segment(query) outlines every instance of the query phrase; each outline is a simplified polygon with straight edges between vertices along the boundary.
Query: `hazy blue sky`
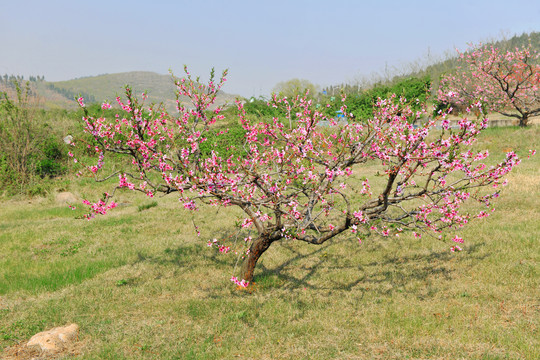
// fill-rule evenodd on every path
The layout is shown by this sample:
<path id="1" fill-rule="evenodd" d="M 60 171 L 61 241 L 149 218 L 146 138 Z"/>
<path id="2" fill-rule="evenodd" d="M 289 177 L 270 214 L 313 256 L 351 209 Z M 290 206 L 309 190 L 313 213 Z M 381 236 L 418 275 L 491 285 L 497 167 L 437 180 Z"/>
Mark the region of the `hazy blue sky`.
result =
<path id="1" fill-rule="evenodd" d="M 170 68 L 179 76 L 186 63 L 195 74 L 206 75 L 212 66 L 220 71 L 226 68 L 230 70 L 225 91 L 246 96 L 269 93 L 276 83 L 296 77 L 307 79 L 321 86 L 346 82 L 394 67 L 401 68 L 428 55 L 440 56 L 456 47 L 464 49 L 467 43 L 540 30 L 540 0 L 430 1 L 426 0 L 388 1 L 256 0 L 128 1 L 0 0 L 0 74 L 44 75 L 47 81 L 55 81 L 100 74 L 144 70 L 166 74 Z"/>

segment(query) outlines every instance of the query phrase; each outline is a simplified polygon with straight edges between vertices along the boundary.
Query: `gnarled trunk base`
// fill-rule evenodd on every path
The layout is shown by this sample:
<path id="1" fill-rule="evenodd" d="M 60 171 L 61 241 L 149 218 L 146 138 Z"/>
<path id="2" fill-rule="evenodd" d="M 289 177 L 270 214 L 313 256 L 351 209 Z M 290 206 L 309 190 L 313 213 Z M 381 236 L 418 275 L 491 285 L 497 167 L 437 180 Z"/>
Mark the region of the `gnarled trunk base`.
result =
<path id="1" fill-rule="evenodd" d="M 260 236 L 251 243 L 250 250 L 242 265 L 241 272 L 241 277 L 247 282 L 252 283 L 254 272 L 257 262 L 263 253 L 269 248 L 273 241 L 269 237 L 265 236 Z"/>

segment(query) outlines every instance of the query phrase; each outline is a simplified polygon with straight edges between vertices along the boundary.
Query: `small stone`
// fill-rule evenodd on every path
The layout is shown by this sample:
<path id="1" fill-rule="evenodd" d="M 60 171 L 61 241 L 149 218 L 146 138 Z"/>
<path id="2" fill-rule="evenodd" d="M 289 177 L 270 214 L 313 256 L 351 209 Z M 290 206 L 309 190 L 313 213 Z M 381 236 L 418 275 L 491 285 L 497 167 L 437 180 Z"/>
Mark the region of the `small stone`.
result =
<path id="1" fill-rule="evenodd" d="M 27 348 L 34 348 L 47 353 L 57 353 L 62 351 L 69 345 L 77 340 L 78 336 L 79 326 L 76 324 L 72 324 L 64 327 L 57 327 L 37 334 L 32 337 L 27 344 Z"/>

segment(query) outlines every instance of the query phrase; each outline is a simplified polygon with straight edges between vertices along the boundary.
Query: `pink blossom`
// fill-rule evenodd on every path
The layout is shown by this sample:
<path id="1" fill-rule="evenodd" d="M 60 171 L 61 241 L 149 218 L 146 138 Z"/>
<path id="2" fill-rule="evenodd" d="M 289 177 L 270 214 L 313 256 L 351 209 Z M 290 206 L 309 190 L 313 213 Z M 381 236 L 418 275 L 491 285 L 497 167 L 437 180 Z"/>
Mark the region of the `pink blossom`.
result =
<path id="1" fill-rule="evenodd" d="M 249 286 L 249 282 L 244 280 L 245 279 L 240 280 L 239 281 L 237 277 L 232 276 L 230 280 L 231 281 L 235 284 L 243 288 L 247 288 Z"/>

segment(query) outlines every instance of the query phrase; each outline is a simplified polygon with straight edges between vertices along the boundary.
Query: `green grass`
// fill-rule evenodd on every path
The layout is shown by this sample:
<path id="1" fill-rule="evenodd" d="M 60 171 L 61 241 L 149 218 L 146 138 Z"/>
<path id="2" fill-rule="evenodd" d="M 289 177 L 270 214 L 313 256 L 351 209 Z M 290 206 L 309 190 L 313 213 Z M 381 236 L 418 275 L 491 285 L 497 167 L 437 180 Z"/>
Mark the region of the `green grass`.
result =
<path id="1" fill-rule="evenodd" d="M 150 209 L 154 207 L 158 206 L 158 202 L 156 201 L 151 201 L 153 202 L 146 203 L 138 206 L 138 210 L 139 212 Z"/>
<path id="2" fill-rule="evenodd" d="M 463 253 L 450 253 L 449 244 L 426 238 L 416 239 L 408 235 L 390 239 L 369 238 L 360 245 L 353 237 L 344 236 L 321 246 L 287 242 L 278 243 L 265 253 L 255 274 L 256 286 L 252 292 L 236 290 L 229 280 L 236 262 L 236 257 L 219 254 L 206 246 L 206 239 L 227 234 L 239 213 L 206 209 L 195 214 L 182 211 L 174 197 L 158 198 L 159 206 L 146 207 L 149 200 L 129 193 L 120 193 L 117 202 L 125 204 L 106 216 L 89 221 L 74 219 L 83 212 L 59 206 L 51 200 L 33 201 L 7 200 L 0 209 L 0 349 L 28 340 L 36 332 L 73 322 L 79 324 L 81 346 L 75 359 L 534 359 L 540 357 L 540 290 L 539 264 L 540 256 L 540 159 L 538 155 L 521 164 L 509 177 L 510 183 L 503 191 L 496 212 L 485 221 L 474 223 L 460 233 L 466 240 Z M 529 148 L 539 149 L 540 129 L 489 129 L 477 145 L 501 159 L 508 148 L 526 156 Z M 72 183 L 70 191 L 99 196 L 102 187 Z M 202 231 L 201 239 L 196 237 L 191 216 Z"/>

